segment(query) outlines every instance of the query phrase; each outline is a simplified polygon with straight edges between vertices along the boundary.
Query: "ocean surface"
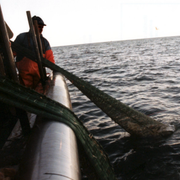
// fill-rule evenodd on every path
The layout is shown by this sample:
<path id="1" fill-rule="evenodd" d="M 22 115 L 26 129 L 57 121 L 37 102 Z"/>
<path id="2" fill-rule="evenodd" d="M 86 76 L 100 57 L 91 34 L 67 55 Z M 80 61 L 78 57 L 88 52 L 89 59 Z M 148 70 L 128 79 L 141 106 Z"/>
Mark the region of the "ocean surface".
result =
<path id="1" fill-rule="evenodd" d="M 163 139 L 141 139 L 133 138 L 118 125 L 114 122 L 96 106 L 73 85 L 67 81 L 72 103 L 73 110 L 78 117 L 99 142 L 103 147 L 108 156 L 113 167 L 118 180 L 180 180 L 180 37 L 167 37 L 161 38 L 123 41 L 98 43 L 90 44 L 67 46 L 53 47 L 56 64 L 68 71 L 82 78 L 90 83 L 118 100 L 143 113 L 150 116 L 156 120 L 166 124 L 174 125 L 176 130 L 171 136 Z"/>

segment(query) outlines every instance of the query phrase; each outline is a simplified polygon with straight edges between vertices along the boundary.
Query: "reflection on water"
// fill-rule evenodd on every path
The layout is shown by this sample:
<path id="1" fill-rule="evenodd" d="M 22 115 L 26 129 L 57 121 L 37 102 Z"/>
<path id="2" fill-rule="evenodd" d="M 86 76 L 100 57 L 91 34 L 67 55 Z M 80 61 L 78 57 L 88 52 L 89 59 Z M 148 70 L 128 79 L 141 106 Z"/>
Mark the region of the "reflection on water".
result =
<path id="1" fill-rule="evenodd" d="M 107 153 L 114 168 L 118 179 L 151 179 L 156 180 L 173 179 L 175 180 L 180 179 L 179 171 L 180 173 L 180 135 L 179 131 L 180 109 L 180 45 L 180 37 L 170 37 L 166 38 L 148 39 L 143 40 L 123 41 L 81 45 L 58 47 L 54 47 L 53 49 L 57 65 L 71 72 L 89 82 L 113 97 L 141 112 L 142 112 L 161 122 L 176 125 L 176 131 L 172 136 L 165 139 L 135 139 L 123 130 L 120 126 L 115 123 L 100 110 L 74 86 L 68 82 L 74 112 L 94 136 L 102 145 Z"/>

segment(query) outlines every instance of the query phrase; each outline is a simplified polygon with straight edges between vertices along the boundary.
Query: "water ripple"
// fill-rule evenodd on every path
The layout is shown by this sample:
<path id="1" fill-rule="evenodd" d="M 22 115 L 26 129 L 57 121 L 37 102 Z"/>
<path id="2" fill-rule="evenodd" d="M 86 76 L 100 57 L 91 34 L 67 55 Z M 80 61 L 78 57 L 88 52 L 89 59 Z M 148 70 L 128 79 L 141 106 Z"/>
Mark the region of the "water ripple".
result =
<path id="1" fill-rule="evenodd" d="M 107 153 L 114 168 L 118 179 L 125 180 L 130 179 L 134 179 L 142 180 L 146 179 L 161 180 L 175 180 L 180 179 L 180 122 L 180 113 L 179 109 L 180 99 L 180 49 L 179 47 L 180 37 L 171 37 L 167 38 L 162 38 L 138 40 L 101 43 L 81 45 L 58 47 L 53 48 L 54 53 L 57 64 L 94 85 L 110 95 L 139 111 L 146 114 L 163 123 L 175 125 L 177 130 L 172 136 L 166 139 L 135 139 L 132 137 L 100 110 L 87 98 L 72 85 L 68 81 L 68 84 L 74 112 L 94 136 L 102 145 Z"/>

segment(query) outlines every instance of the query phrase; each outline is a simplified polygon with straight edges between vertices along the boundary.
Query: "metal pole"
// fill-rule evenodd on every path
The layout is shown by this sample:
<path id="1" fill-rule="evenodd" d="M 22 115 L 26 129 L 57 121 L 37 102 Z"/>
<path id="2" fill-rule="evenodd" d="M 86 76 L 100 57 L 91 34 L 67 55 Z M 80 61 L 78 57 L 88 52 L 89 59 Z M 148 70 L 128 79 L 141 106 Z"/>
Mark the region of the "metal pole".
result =
<path id="1" fill-rule="evenodd" d="M 40 55 L 42 58 L 43 56 L 43 52 L 42 45 L 39 32 L 38 27 L 38 25 L 37 20 L 34 20 L 33 22 L 35 29 L 36 37 L 39 49 Z"/>
<path id="2" fill-rule="evenodd" d="M 15 63 L 13 54 L 10 46 L 10 42 L 9 37 L 11 38 L 13 35 L 12 31 L 10 29 L 5 22 L 3 16 L 1 8 L 1 5 L 0 8 L 0 41 L 2 50 L 3 58 L 1 55 L 0 60 L 4 59 L 3 60 L 3 62 L 1 60 L 0 64 L 2 66 L 1 69 L 1 75 L 6 75 L 8 78 L 17 82 L 19 82 L 17 75 Z M 21 124 L 22 128 L 23 134 L 26 134 L 30 132 L 30 127 L 28 117 L 26 111 L 22 110 L 23 109 L 16 108 L 16 112 Z M 3 69 L 3 64 L 4 66 L 5 72 Z M 8 31 L 7 29 L 8 27 Z M 8 33 L 9 31 L 9 35 Z"/>
<path id="3" fill-rule="evenodd" d="M 0 7 L 0 40 L 2 47 L 3 55 L 3 57 L 4 55 L 3 60 L 6 76 L 11 79 L 17 82 L 18 82 L 17 73 L 16 71 L 14 57 L 12 51 L 10 47 L 10 42 L 8 34 L 4 20 L 1 8 L 1 5 Z"/>
<path id="4" fill-rule="evenodd" d="M 27 13 L 28 20 L 30 28 L 31 36 L 32 36 L 35 49 L 37 59 L 37 63 L 38 65 L 41 78 L 42 85 L 45 85 L 45 74 L 43 73 L 43 69 L 41 61 L 41 59 L 38 46 L 37 42 L 34 28 L 31 16 L 30 11 L 25 12 Z"/>
<path id="5" fill-rule="evenodd" d="M 41 40 L 39 31 L 38 26 L 37 20 L 34 20 L 33 24 L 34 24 L 36 35 L 36 37 L 38 45 L 41 58 L 43 58 L 43 50 Z M 46 76 L 46 71 L 44 67 L 43 68 L 43 72 Z"/>

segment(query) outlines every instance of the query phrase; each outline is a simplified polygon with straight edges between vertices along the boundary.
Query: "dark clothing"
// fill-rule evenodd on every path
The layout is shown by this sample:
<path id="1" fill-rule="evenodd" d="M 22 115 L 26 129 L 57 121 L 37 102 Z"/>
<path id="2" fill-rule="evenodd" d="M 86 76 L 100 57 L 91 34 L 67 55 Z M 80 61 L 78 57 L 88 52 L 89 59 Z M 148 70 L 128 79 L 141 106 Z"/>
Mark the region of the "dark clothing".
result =
<path id="1" fill-rule="evenodd" d="M 30 59 L 27 58 L 20 54 L 16 54 L 16 52 L 14 52 L 14 54 L 16 57 L 16 65 L 19 72 L 20 82 L 27 87 L 33 88 L 34 89 L 36 87 L 40 80 L 40 76 L 39 71 L 38 64 Z M 30 49 L 35 52 L 33 41 L 32 37 L 31 37 L 29 32 L 25 33 L 23 33 L 17 36 L 15 42 L 26 48 Z M 50 46 L 49 42 L 41 35 L 41 39 L 43 50 L 43 57 L 47 59 L 53 63 L 55 63 L 53 53 Z"/>
<path id="2" fill-rule="evenodd" d="M 34 48 L 33 41 L 32 37 L 31 37 L 29 32 L 24 33 L 20 34 L 19 34 L 15 40 L 15 42 L 26 48 L 33 50 L 35 52 Z M 43 49 L 43 54 L 45 54 L 45 58 L 54 63 L 55 63 L 54 58 L 49 42 L 41 35 L 40 38 L 41 36 L 41 41 Z M 17 62 L 23 59 L 23 56 L 19 54 L 17 54 L 16 61 Z"/>

